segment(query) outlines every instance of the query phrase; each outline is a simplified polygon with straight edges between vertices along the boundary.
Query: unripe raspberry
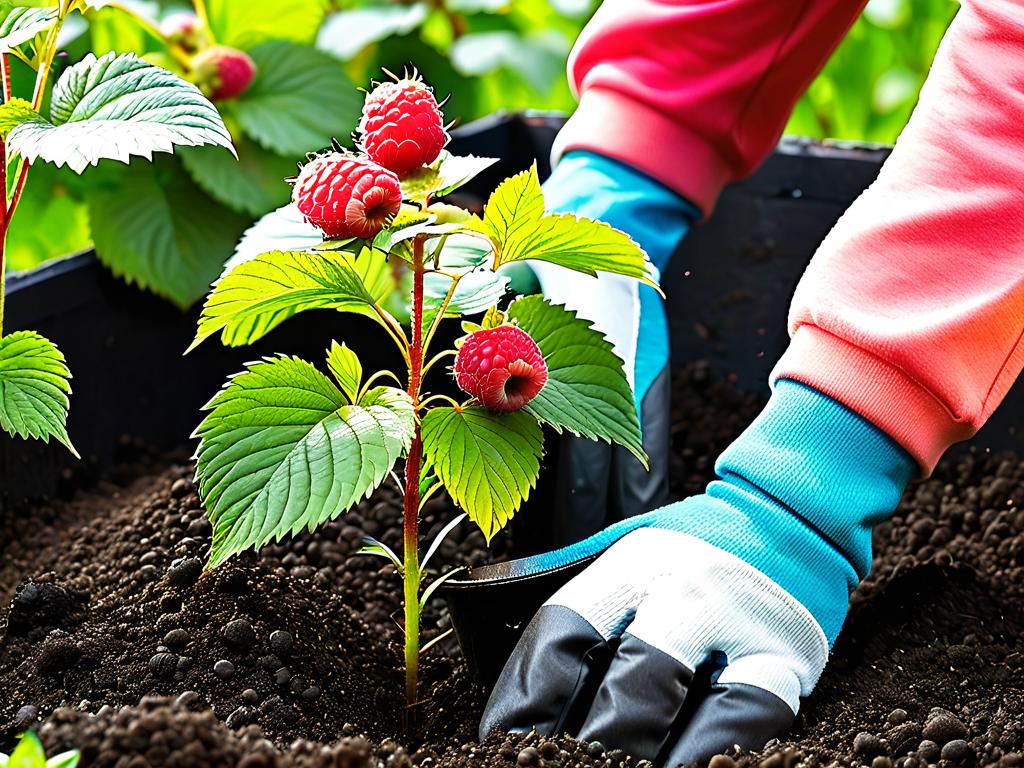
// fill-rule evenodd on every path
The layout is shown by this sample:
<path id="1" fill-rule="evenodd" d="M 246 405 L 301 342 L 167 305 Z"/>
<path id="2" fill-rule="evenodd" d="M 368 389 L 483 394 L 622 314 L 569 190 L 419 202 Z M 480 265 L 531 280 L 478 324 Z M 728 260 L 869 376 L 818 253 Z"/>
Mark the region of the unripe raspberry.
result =
<path id="1" fill-rule="evenodd" d="M 256 73 L 255 63 L 248 55 L 237 49 L 218 45 L 206 49 L 197 54 L 192 61 L 195 79 L 201 90 L 213 101 L 237 98 L 249 87 Z"/>
<path id="2" fill-rule="evenodd" d="M 519 410 L 534 398 L 542 389 L 548 378 L 547 366 L 536 343 L 527 333 L 518 327 L 503 325 L 495 328 L 476 331 L 465 338 L 455 360 L 455 372 L 458 385 L 466 392 L 475 397 L 486 407 L 494 411 L 505 413 Z"/>
<path id="3" fill-rule="evenodd" d="M 295 182 L 292 197 L 298 208 L 307 221 L 320 229 L 330 238 L 344 238 L 349 237 L 370 238 L 377 234 L 400 209 L 402 200 L 401 183 L 395 174 L 364 158 L 338 152 L 331 152 L 318 157 L 303 167 Z"/>
<path id="4" fill-rule="evenodd" d="M 361 145 L 366 153 L 379 164 L 403 177 L 436 160 L 449 139 L 438 104 L 429 88 L 419 79 L 404 79 L 397 82 L 381 84 L 366 96 L 359 128 Z"/>
<path id="5" fill-rule="evenodd" d="M 194 13 L 184 11 L 170 14 L 160 23 L 160 30 L 167 38 L 170 43 L 179 47 L 187 53 L 194 54 L 208 45 L 207 36 L 198 18 Z"/>

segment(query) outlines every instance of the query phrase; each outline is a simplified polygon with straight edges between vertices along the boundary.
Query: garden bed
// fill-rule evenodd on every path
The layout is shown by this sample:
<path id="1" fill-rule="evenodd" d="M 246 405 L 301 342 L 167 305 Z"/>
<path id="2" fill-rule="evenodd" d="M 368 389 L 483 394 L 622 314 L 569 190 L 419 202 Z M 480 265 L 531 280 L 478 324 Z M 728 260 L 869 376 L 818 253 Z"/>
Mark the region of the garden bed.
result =
<path id="1" fill-rule="evenodd" d="M 199 404 L 243 361 L 273 351 L 315 355 L 338 323 L 363 342 L 359 353 L 376 369 L 374 325 L 317 313 L 293 320 L 247 350 L 204 349 L 179 359 L 194 329 L 194 316 L 183 315 L 106 276 L 87 255 L 12 282 L 8 316 L 14 327 L 33 326 L 60 344 L 77 375 L 69 428 L 87 462 L 74 465 L 53 447 L 3 440 L 0 448 L 0 752 L 26 727 L 39 728 L 47 749 L 81 748 L 84 766 L 404 766 L 636 764 L 600 745 L 531 736 L 496 736 L 478 745 L 476 728 L 484 698 L 449 637 L 424 654 L 423 701 L 412 724 L 402 725 L 400 582 L 381 559 L 350 556 L 367 533 L 397 548 L 402 540 L 398 491 L 386 485 L 353 512 L 319 530 L 239 557 L 200 577 L 211 535 L 191 480 L 194 472 L 182 439 L 196 423 Z M 911 488 L 893 520 L 877 529 L 873 574 L 855 595 L 853 612 L 823 679 L 785 741 L 737 760 L 773 768 L 830 763 L 909 768 L 935 763 L 1019 765 L 1024 742 L 1024 510 L 1024 460 L 988 449 L 1019 448 L 1013 425 L 1022 413 L 1019 388 L 974 445 L 944 462 L 932 478 Z M 675 360 L 672 490 L 677 499 L 701 490 L 711 475 L 714 458 L 760 409 L 766 372 L 783 345 L 786 298 L 814 246 L 853 197 L 872 179 L 885 151 L 789 144 L 752 179 L 729 190 L 713 220 L 689 239 L 668 281 Z M 472 127 L 460 137 L 457 151 L 500 155 L 505 162 L 473 190 L 478 197 L 499 178 L 543 156 L 557 124 L 545 119 L 510 119 Z M 547 474 L 509 536 L 500 533 L 488 549 L 477 529 L 462 525 L 440 550 L 442 563 L 475 565 L 542 547 Z M 455 512 L 438 498 L 426 507 L 422 532 L 431 537 Z M 447 630 L 448 617 L 437 599 L 423 616 L 424 642 Z M 729 768 L 732 758 L 718 757 L 715 768 Z"/>

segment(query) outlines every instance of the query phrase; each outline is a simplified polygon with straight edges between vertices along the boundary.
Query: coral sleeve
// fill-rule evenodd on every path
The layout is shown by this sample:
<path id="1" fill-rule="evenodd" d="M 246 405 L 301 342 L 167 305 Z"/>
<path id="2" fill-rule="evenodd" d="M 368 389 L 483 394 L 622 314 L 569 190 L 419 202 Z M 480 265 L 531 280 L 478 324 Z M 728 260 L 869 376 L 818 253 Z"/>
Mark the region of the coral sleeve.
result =
<path id="1" fill-rule="evenodd" d="M 796 102 L 861 11 L 865 0 L 673 0 L 605 0 L 578 40 L 569 60 L 570 81 L 579 97 L 579 107 L 557 139 L 555 155 L 576 149 L 589 150 L 623 161 L 669 186 L 709 215 L 724 184 L 750 173 L 772 151 Z"/>
<path id="2" fill-rule="evenodd" d="M 965 0 L 941 45 L 916 110 L 876 181 L 851 207 L 822 244 L 798 286 L 790 312 L 791 343 L 772 376 L 800 381 L 840 401 L 894 437 L 928 473 L 949 444 L 972 436 L 1002 400 L 1024 364 L 1024 4 L 1016 0 Z"/>

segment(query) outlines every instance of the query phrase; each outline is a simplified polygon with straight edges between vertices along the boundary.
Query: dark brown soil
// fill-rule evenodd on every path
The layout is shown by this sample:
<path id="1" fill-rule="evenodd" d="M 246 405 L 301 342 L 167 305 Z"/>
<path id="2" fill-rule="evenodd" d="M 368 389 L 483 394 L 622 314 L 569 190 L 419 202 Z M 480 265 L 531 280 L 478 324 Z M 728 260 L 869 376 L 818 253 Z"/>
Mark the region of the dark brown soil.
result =
<path id="1" fill-rule="evenodd" d="M 483 696 L 471 683 L 450 640 L 440 642 L 425 657 L 424 686 L 428 699 L 412 732 L 401 731 L 399 580 L 385 560 L 351 556 L 365 533 L 400 546 L 398 495 L 386 487 L 351 514 L 315 532 L 237 559 L 200 578 L 209 534 L 183 458 L 141 459 L 67 501 L 33 509 L 30 515 L 0 521 L 0 752 L 26 727 L 39 728 L 49 749 L 81 748 L 84 767 L 319 766 L 556 766 L 639 764 L 600 745 L 530 735 L 474 740 Z M 861 765 L 883 768 L 1024 764 L 1024 589 L 1024 460 L 981 454 L 948 462 L 909 491 L 894 519 L 876 530 L 874 572 L 855 597 L 850 619 L 821 682 L 788 738 L 754 755 L 717 756 L 713 768 Z M 710 477 L 714 458 L 758 410 L 759 404 L 697 364 L 680 374 L 675 388 L 674 495 L 698 493 Z M 508 541 L 499 537 L 488 551 L 480 534 L 462 525 L 442 551 L 444 563 L 477 563 L 507 556 Z M 428 507 L 424 531 L 432 535 L 453 511 L 440 500 Z M 447 619 L 437 600 L 425 615 L 426 640 L 444 631 Z"/>

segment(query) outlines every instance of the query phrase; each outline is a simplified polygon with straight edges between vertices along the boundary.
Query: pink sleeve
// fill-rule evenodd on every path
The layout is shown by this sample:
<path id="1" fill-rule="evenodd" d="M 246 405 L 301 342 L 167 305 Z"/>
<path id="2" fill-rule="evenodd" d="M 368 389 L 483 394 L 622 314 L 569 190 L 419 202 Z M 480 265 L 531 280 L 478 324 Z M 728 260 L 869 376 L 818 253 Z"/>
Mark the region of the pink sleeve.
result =
<path id="1" fill-rule="evenodd" d="M 857 200 L 822 244 L 797 288 L 790 314 L 791 344 L 772 375 L 803 381 L 849 406 L 898 440 L 929 473 L 947 446 L 972 435 L 999 404 L 1024 364 L 1024 6 L 1017 0 L 965 0 L 939 51 L 917 108 L 876 182 Z"/>
<path id="2" fill-rule="evenodd" d="M 588 149 L 626 162 L 671 187 L 709 214 L 724 184 L 750 173 L 774 147 L 795 103 L 860 12 L 865 0 L 605 0 L 578 40 L 569 61 L 570 79 L 579 97 L 579 106 L 556 142 L 555 155 L 574 149 Z"/>

